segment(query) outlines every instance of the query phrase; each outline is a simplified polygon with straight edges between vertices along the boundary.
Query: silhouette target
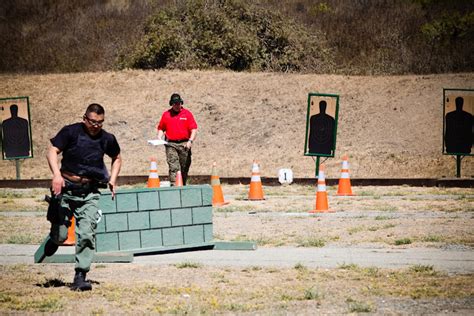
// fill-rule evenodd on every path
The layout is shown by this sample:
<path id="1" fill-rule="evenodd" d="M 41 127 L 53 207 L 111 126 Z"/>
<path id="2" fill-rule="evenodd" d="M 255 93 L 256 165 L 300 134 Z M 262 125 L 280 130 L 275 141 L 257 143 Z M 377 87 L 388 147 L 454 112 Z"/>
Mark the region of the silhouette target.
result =
<path id="1" fill-rule="evenodd" d="M 316 154 L 324 154 L 328 155 L 331 154 L 333 147 L 333 139 L 335 124 L 335 119 L 331 116 L 326 113 L 327 103 L 323 100 L 319 102 L 319 106 L 320 112 L 310 117 L 310 122 L 309 145 L 309 152 Z"/>
<path id="2" fill-rule="evenodd" d="M 2 146 L 4 158 L 8 159 L 25 158 L 30 157 L 31 149 L 30 130 L 29 121 L 19 115 L 19 112 L 23 114 L 29 109 L 23 107 L 28 104 L 22 104 L 21 100 L 16 100 L 19 102 L 11 103 L 7 106 L 3 106 L 5 112 L 4 117 L 7 112 L 10 116 L 2 121 Z"/>

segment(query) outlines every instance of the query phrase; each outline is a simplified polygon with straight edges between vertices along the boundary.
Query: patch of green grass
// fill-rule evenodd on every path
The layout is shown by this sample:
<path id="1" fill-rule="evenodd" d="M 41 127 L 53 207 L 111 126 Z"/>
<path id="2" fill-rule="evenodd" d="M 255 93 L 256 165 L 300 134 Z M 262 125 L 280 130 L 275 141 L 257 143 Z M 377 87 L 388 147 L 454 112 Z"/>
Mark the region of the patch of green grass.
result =
<path id="1" fill-rule="evenodd" d="M 373 191 L 368 191 L 369 190 L 365 191 L 362 191 L 357 193 L 358 196 L 374 196 L 377 194 Z"/>
<path id="2" fill-rule="evenodd" d="M 352 235 L 359 232 L 363 231 L 367 228 L 364 226 L 355 226 L 357 227 L 352 227 L 348 229 L 349 236 L 350 235 Z"/>
<path id="3" fill-rule="evenodd" d="M 429 235 L 422 238 L 423 243 L 424 242 L 442 242 L 443 240 L 443 238 L 441 236 L 437 235 Z"/>
<path id="4" fill-rule="evenodd" d="M 248 195 L 246 194 L 242 194 L 240 195 L 235 197 L 236 202 L 237 201 L 241 201 L 246 200 L 248 199 Z"/>
<path id="5" fill-rule="evenodd" d="M 381 227 L 384 229 L 386 229 L 396 227 L 396 225 L 391 223 L 387 224 L 386 224 Z"/>
<path id="6" fill-rule="evenodd" d="M 393 212 L 398 210 L 398 207 L 392 205 L 384 204 L 382 205 L 380 205 L 377 209 L 378 211 L 389 212 Z"/>
<path id="7" fill-rule="evenodd" d="M 322 295 L 314 286 L 304 290 L 303 299 L 306 300 L 318 300 L 322 298 Z"/>
<path id="8" fill-rule="evenodd" d="M 395 245 L 405 245 L 413 243 L 411 242 L 413 241 L 409 238 L 403 238 L 395 240 Z"/>
<path id="9" fill-rule="evenodd" d="M 392 219 L 392 218 L 388 216 L 379 215 L 375 217 L 375 220 L 388 220 Z"/>
<path id="10" fill-rule="evenodd" d="M 354 300 L 351 298 L 349 298 L 345 301 L 349 304 L 348 305 L 349 312 L 354 313 L 369 313 L 373 311 L 373 307 L 372 304 L 367 303 Z"/>
<path id="11" fill-rule="evenodd" d="M 11 244 L 34 244 L 35 239 L 36 238 L 29 234 L 24 234 L 26 235 L 13 235 L 7 238 L 6 243 Z"/>
<path id="12" fill-rule="evenodd" d="M 419 264 L 411 266 L 410 265 L 409 271 L 416 273 L 419 273 L 424 274 L 433 275 L 437 274 L 437 271 L 435 270 L 433 265 L 424 265 Z"/>
<path id="13" fill-rule="evenodd" d="M 251 205 L 226 205 L 228 206 L 218 207 L 214 207 L 213 210 L 214 212 L 221 213 L 243 212 L 255 211 L 254 210 L 256 209 Z"/>
<path id="14" fill-rule="evenodd" d="M 28 197 L 23 194 L 19 192 L 12 191 L 0 190 L 0 198 L 5 199 L 16 199 Z"/>
<path id="15" fill-rule="evenodd" d="M 360 269 L 363 274 L 370 277 L 378 277 L 379 275 L 379 268 L 375 267 L 366 267 L 368 268 L 364 268 Z"/>
<path id="16" fill-rule="evenodd" d="M 10 307 L 17 310 L 29 311 L 34 310 L 32 311 L 47 312 L 49 313 L 54 312 L 58 312 L 62 310 L 65 304 L 62 298 L 55 295 L 53 295 L 48 297 L 39 299 L 35 299 L 19 302 L 13 306 Z"/>
<path id="17" fill-rule="evenodd" d="M 307 267 L 305 266 L 301 263 L 297 263 L 296 265 L 295 263 L 294 269 L 298 271 L 307 271 Z"/>
<path id="18" fill-rule="evenodd" d="M 300 247 L 316 247 L 321 248 L 319 247 L 324 247 L 326 242 L 325 240 L 317 237 L 308 237 L 307 239 L 299 240 L 297 246 Z"/>
<path id="19" fill-rule="evenodd" d="M 183 263 L 178 263 L 174 265 L 176 268 L 180 269 L 189 268 L 193 268 L 193 269 L 197 268 L 201 268 L 203 266 L 199 263 L 189 262 L 181 262 Z"/>
<path id="20" fill-rule="evenodd" d="M 359 270 L 359 266 L 358 265 L 353 263 L 349 264 L 343 263 L 338 266 L 338 269 L 347 270 Z"/>

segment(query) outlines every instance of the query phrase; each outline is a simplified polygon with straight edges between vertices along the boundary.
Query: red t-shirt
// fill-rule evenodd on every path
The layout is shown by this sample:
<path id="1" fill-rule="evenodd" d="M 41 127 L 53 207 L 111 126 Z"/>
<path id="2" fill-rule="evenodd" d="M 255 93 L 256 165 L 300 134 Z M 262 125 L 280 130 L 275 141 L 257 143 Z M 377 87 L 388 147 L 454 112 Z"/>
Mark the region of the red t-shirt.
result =
<path id="1" fill-rule="evenodd" d="M 166 136 L 168 140 L 176 141 L 179 140 L 188 140 L 191 134 L 191 130 L 197 129 L 197 124 L 192 114 L 188 109 L 182 108 L 178 114 L 175 114 L 171 109 L 164 112 L 157 127 L 158 130 L 162 130 L 166 132 Z"/>

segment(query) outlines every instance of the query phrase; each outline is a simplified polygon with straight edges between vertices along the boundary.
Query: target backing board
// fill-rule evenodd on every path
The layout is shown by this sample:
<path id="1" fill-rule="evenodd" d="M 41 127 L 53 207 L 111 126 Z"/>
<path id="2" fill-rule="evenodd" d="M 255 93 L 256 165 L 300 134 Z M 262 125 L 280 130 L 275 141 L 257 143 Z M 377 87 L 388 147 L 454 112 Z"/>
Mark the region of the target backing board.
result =
<path id="1" fill-rule="evenodd" d="M 33 158 L 33 151 L 30 116 L 29 101 L 29 97 L 12 97 L 10 98 L 1 98 L 0 101 L 1 137 L 2 145 L 2 156 L 3 160 Z"/>
<path id="2" fill-rule="evenodd" d="M 304 156 L 315 156 L 334 157 L 335 153 L 338 120 L 339 100 L 339 95 L 319 93 L 309 93 L 308 97 L 305 145 L 304 152 Z"/>
<path id="3" fill-rule="evenodd" d="M 474 127 L 473 123 L 474 113 L 474 89 L 451 89 L 445 88 L 443 91 L 443 154 L 449 155 L 472 156 L 474 155 L 472 147 L 474 139 Z"/>

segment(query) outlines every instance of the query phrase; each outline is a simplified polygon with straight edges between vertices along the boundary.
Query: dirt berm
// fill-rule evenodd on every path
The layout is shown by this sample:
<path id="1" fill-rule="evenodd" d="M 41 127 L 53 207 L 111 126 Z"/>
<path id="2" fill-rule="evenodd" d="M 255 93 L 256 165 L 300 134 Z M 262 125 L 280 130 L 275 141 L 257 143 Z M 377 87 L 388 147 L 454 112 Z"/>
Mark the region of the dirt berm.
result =
<path id="1" fill-rule="evenodd" d="M 174 91 L 181 94 L 187 107 L 195 114 L 199 127 L 198 139 L 193 146 L 193 163 L 190 175 L 209 175 L 213 161 L 217 161 L 220 176 L 250 176 L 252 160 L 258 159 L 263 176 L 276 177 L 279 168 L 292 168 L 295 177 L 314 177 L 314 162 L 312 158 L 303 156 L 308 92 L 340 94 L 340 105 L 336 157 L 327 161 L 327 177 L 339 177 L 341 156 L 346 153 L 350 156 L 351 178 L 454 177 L 456 170 L 454 158 L 442 154 L 443 102 L 443 88 L 474 88 L 474 73 L 411 76 L 364 77 L 358 76 L 264 73 L 239 73 L 219 71 L 122 71 L 116 72 L 33 75 L 0 75 L 0 97 L 29 96 L 34 150 L 34 158 L 25 160 L 21 166 L 22 178 L 50 178 L 45 157 L 48 141 L 64 125 L 80 121 L 86 106 L 92 102 L 100 103 L 106 107 L 106 123 L 104 128 L 116 135 L 121 145 L 124 159 L 122 175 L 148 175 L 150 156 L 158 156 L 158 171 L 161 176 L 167 174 L 164 148 L 147 146 L 147 140 L 155 137 L 155 126 L 162 112 L 168 108 L 169 97 Z M 1 160 L 0 165 L 0 178 L 15 178 L 14 162 Z M 474 165 L 470 156 L 462 162 L 462 176 L 474 176 Z"/>

